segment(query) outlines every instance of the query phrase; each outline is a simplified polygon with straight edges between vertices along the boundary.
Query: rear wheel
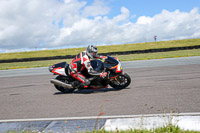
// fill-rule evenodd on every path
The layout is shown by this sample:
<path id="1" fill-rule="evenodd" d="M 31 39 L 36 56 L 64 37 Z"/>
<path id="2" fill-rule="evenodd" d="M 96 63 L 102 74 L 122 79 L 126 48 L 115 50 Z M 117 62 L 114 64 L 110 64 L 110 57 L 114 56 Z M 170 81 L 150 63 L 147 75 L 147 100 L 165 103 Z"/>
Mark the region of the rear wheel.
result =
<path id="1" fill-rule="evenodd" d="M 116 89 L 123 89 L 130 85 L 131 81 L 131 80 L 130 76 L 126 73 L 123 74 L 125 75 L 120 75 L 113 80 L 109 83 L 110 86 Z"/>
<path id="2" fill-rule="evenodd" d="M 54 85 L 56 89 L 63 93 L 70 93 L 74 91 L 76 89 L 74 88 L 65 88 L 61 86 L 57 85 Z M 56 79 L 65 83 L 68 83 L 68 81 L 61 76 L 57 76 Z"/>

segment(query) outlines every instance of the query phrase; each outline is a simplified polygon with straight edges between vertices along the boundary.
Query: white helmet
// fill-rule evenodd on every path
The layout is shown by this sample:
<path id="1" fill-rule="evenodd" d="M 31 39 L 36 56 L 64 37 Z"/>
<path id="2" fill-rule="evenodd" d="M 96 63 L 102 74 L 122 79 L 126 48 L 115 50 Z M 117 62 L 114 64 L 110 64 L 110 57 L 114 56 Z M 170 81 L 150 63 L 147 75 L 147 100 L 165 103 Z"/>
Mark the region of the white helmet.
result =
<path id="1" fill-rule="evenodd" d="M 86 50 L 86 55 L 87 53 L 88 57 L 93 59 L 93 58 L 97 57 L 97 51 L 98 53 L 97 47 L 93 45 L 89 45 Z"/>

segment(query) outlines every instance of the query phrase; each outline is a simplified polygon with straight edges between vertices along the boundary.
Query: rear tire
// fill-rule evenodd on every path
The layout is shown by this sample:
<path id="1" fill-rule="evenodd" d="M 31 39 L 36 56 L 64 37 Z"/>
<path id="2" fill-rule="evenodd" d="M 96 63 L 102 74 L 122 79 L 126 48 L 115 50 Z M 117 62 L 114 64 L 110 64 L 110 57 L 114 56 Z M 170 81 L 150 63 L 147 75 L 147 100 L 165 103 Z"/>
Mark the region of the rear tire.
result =
<path id="1" fill-rule="evenodd" d="M 63 93 L 70 93 L 74 91 L 76 89 L 74 88 L 65 88 L 61 86 L 57 85 L 54 85 L 57 90 Z M 69 82 L 61 76 L 57 76 L 56 79 L 66 83 L 67 82 Z"/>
<path id="2" fill-rule="evenodd" d="M 130 85 L 131 81 L 131 80 L 130 76 L 126 73 L 123 74 L 125 75 L 120 75 L 115 79 L 110 82 L 109 85 L 114 88 L 118 90 L 123 89 Z"/>

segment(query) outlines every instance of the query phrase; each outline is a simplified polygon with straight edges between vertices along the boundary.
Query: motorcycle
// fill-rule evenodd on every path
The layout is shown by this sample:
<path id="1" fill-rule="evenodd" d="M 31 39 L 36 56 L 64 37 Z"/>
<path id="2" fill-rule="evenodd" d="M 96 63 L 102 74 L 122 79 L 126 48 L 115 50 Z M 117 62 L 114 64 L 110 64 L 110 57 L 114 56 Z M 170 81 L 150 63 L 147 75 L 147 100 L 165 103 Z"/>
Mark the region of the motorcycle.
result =
<path id="1" fill-rule="evenodd" d="M 77 88 L 80 89 L 98 89 L 107 88 L 108 86 L 109 85 L 115 89 L 118 90 L 123 89 L 129 86 L 131 82 L 131 80 L 130 76 L 126 73 L 124 73 L 120 62 L 117 58 L 109 56 L 106 58 L 103 63 L 101 60 L 93 60 L 91 61 L 91 65 L 95 71 L 99 72 L 99 73 L 103 72 L 107 72 L 107 76 L 103 78 L 99 76 L 93 76 L 89 75 L 86 69 L 81 72 L 81 73 L 91 81 L 91 84 L 87 87 L 89 88 Z M 53 73 L 55 74 L 53 75 L 58 75 L 57 77 L 50 80 L 51 83 L 54 84 L 55 88 L 61 92 L 64 93 L 69 93 L 73 92 L 76 88 L 73 87 L 71 83 L 75 81 L 76 79 L 72 78 L 70 74 L 69 64 L 66 62 L 60 62 L 62 63 L 58 63 L 51 66 L 49 66 L 49 71 Z"/>

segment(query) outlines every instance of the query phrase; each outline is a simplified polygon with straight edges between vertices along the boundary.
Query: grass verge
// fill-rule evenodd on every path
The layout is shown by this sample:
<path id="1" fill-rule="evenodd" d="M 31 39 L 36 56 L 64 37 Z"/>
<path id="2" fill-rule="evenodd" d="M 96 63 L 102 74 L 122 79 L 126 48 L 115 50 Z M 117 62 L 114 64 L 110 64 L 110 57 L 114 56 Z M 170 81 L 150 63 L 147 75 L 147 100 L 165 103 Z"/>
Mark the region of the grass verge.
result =
<path id="1" fill-rule="evenodd" d="M 116 55 L 114 56 L 118 58 L 122 61 L 126 61 L 143 60 L 155 59 L 170 58 L 184 57 L 195 56 L 200 56 L 200 49 L 196 49 L 192 50 L 183 50 L 177 51 L 165 52 L 151 53 L 143 54 L 139 54 L 121 55 Z M 53 64 L 60 62 L 67 61 L 68 63 L 72 60 L 70 59 L 64 59 L 60 60 L 54 60 L 40 61 L 24 62 L 6 63 L 1 63 L 0 66 L 0 70 L 16 69 L 27 68 L 42 67 L 46 67 Z"/>
<path id="2" fill-rule="evenodd" d="M 188 39 L 184 40 L 180 40 L 166 41 L 154 42 L 142 43 L 130 44 L 112 45 L 102 46 L 98 46 L 99 53 L 117 52 L 122 51 L 120 52 L 126 51 L 141 50 L 154 49 L 165 48 L 174 47 L 178 47 L 191 46 L 200 45 L 200 39 Z M 17 59 L 26 58 L 45 57 L 59 56 L 70 55 L 75 55 L 80 52 L 86 49 L 83 47 L 81 48 L 75 48 L 65 49 L 47 50 L 37 51 L 25 52 L 7 53 L 0 53 L 0 60 Z"/>
<path id="3" fill-rule="evenodd" d="M 196 131 L 184 130 L 180 129 L 178 126 L 170 125 L 166 125 L 168 126 L 164 126 L 159 128 L 147 130 L 148 129 L 139 129 L 131 130 L 133 129 L 129 130 L 121 131 L 120 130 L 112 131 L 108 131 L 102 130 L 98 131 L 94 131 L 91 133 L 200 133 L 200 131 Z M 88 133 L 90 133 L 89 131 Z"/>

